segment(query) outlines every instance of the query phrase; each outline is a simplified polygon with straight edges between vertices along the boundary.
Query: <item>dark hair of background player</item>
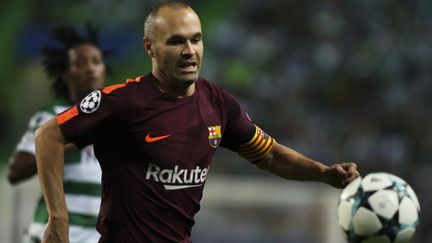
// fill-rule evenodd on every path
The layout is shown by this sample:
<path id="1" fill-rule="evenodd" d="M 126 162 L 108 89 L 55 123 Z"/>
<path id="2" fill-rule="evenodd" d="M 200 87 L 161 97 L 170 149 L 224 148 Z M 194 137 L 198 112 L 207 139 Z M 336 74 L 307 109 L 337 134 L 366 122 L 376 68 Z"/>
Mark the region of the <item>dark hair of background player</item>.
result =
<path id="1" fill-rule="evenodd" d="M 85 35 L 80 34 L 75 28 L 69 25 L 61 25 L 54 28 L 50 33 L 50 37 L 56 44 L 49 44 L 42 49 L 43 59 L 43 65 L 49 77 L 53 79 L 51 87 L 56 97 L 70 100 L 67 84 L 62 79 L 62 75 L 68 68 L 69 63 L 68 52 L 70 49 L 83 44 L 91 44 L 100 49 L 102 53 L 103 57 L 108 73 L 111 73 L 111 68 L 106 64 L 105 59 L 112 54 L 112 50 L 105 50 L 100 47 L 98 29 L 89 22 L 87 22 L 85 26 L 86 31 Z"/>

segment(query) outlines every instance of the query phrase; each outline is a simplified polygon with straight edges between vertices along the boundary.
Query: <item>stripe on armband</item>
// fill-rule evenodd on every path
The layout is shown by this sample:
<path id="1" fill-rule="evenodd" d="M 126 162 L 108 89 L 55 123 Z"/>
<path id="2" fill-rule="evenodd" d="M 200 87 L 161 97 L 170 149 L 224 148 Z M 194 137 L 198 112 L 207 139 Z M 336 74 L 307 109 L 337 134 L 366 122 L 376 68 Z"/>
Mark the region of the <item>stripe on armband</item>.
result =
<path id="1" fill-rule="evenodd" d="M 238 150 L 238 154 L 244 158 L 252 162 L 253 163 L 258 161 L 263 158 L 270 152 L 275 140 L 264 132 L 264 131 L 257 126 L 255 125 L 256 130 L 254 135 L 252 139 L 246 143 L 240 146 Z"/>

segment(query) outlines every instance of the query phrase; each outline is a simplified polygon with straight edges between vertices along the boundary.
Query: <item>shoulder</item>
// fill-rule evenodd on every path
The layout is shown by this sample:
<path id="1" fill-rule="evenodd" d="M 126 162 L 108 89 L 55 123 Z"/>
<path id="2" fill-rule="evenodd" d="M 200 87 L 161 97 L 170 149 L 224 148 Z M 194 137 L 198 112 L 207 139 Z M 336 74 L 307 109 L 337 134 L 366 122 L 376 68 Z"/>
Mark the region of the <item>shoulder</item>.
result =
<path id="1" fill-rule="evenodd" d="M 101 92 L 105 95 L 123 95 L 127 93 L 129 95 L 133 95 L 133 94 L 138 92 L 140 93 L 149 91 L 149 89 L 151 81 L 151 75 L 148 75 L 144 76 L 139 76 L 135 78 L 127 78 L 125 82 L 123 83 L 113 84 L 105 87 L 101 89 Z"/>
<path id="2" fill-rule="evenodd" d="M 234 98 L 234 96 L 227 90 L 220 86 L 200 77 L 197 81 L 197 89 L 201 92 L 211 96 L 217 98 L 224 100 Z"/>
<path id="3" fill-rule="evenodd" d="M 139 76 L 135 78 L 128 78 L 125 82 L 109 85 L 99 90 L 95 91 L 96 93 L 91 96 L 90 95 L 82 100 L 80 106 L 80 108 L 83 103 L 86 104 L 86 99 L 92 99 L 93 103 L 95 103 L 93 110 L 99 109 L 99 106 L 103 108 L 104 111 L 115 112 L 126 111 L 136 106 L 144 101 L 148 100 L 149 95 L 151 92 L 151 77 L 147 76 Z"/>
<path id="4" fill-rule="evenodd" d="M 144 77 L 143 76 L 139 76 L 133 79 L 128 77 L 124 83 L 113 84 L 105 87 L 101 89 L 102 93 L 106 94 L 107 95 L 113 93 L 115 94 L 120 92 L 126 92 L 142 81 Z"/>
<path id="5" fill-rule="evenodd" d="M 229 91 L 224 88 L 205 79 L 201 78 L 200 78 L 197 83 L 199 89 L 201 93 L 207 96 L 210 96 L 213 101 L 214 102 L 218 103 L 224 107 L 231 109 L 230 107 L 235 107 L 240 106 L 240 104 L 237 98 Z"/>

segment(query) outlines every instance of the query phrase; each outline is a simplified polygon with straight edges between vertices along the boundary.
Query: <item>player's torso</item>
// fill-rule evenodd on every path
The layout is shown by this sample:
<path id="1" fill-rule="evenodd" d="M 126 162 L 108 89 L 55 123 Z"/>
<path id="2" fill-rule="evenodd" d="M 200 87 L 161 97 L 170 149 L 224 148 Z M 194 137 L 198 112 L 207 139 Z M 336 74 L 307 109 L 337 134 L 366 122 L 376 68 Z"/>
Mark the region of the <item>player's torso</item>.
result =
<path id="1" fill-rule="evenodd" d="M 147 171 L 145 175 L 146 180 L 155 180 L 163 183 L 166 189 L 166 185 L 178 186 L 199 185 L 203 183 L 213 155 L 222 135 L 221 129 L 222 121 L 220 107 L 215 106 L 210 104 L 206 97 L 200 96 L 199 91 L 191 97 L 176 100 L 165 97 L 151 101 L 153 102 L 145 105 L 133 115 L 131 129 L 128 131 L 139 154 L 139 160 L 148 165 Z"/>
<path id="2" fill-rule="evenodd" d="M 109 212 L 116 214 L 125 227 L 130 223 L 132 232 L 140 232 L 159 242 L 162 236 L 174 237 L 173 239 L 183 239 L 188 233 L 194 222 L 193 217 L 198 210 L 203 188 L 215 150 L 221 141 L 225 118 L 222 106 L 215 97 L 209 96 L 208 91 L 197 86 L 194 95 L 181 99 L 172 98 L 155 89 L 148 80 L 144 80 L 140 87 L 138 84 L 128 96 L 132 99 L 126 113 L 120 115 L 111 128 L 116 139 L 112 142 L 115 146 L 106 145 L 105 139 L 95 144 L 96 152 L 105 170 L 104 180 L 109 186 L 105 188 L 111 195 L 110 208 L 123 208 L 121 212 Z M 141 233 L 134 234 L 129 232 L 127 237 L 135 236 L 139 238 Z M 122 207 L 112 206 L 116 203 L 121 203 Z M 112 153 L 113 148 L 118 151 Z"/>

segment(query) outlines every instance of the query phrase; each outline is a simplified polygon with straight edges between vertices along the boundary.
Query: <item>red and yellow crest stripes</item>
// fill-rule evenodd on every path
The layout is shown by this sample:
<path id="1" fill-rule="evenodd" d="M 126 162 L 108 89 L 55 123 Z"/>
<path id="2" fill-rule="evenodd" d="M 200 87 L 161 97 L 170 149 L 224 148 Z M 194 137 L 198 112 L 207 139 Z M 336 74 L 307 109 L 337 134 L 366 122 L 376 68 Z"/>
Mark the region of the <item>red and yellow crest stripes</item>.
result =
<path id="1" fill-rule="evenodd" d="M 208 137 L 210 146 L 214 148 L 216 148 L 219 144 L 222 138 L 221 126 L 219 125 L 215 125 L 217 126 L 210 126 L 208 127 L 209 135 Z"/>
<path id="2" fill-rule="evenodd" d="M 275 140 L 264 132 L 264 131 L 257 126 L 255 125 L 256 130 L 255 134 L 251 140 L 244 144 L 239 147 L 238 154 L 244 158 L 252 162 L 255 162 L 261 159 L 262 159 L 270 152 Z"/>

